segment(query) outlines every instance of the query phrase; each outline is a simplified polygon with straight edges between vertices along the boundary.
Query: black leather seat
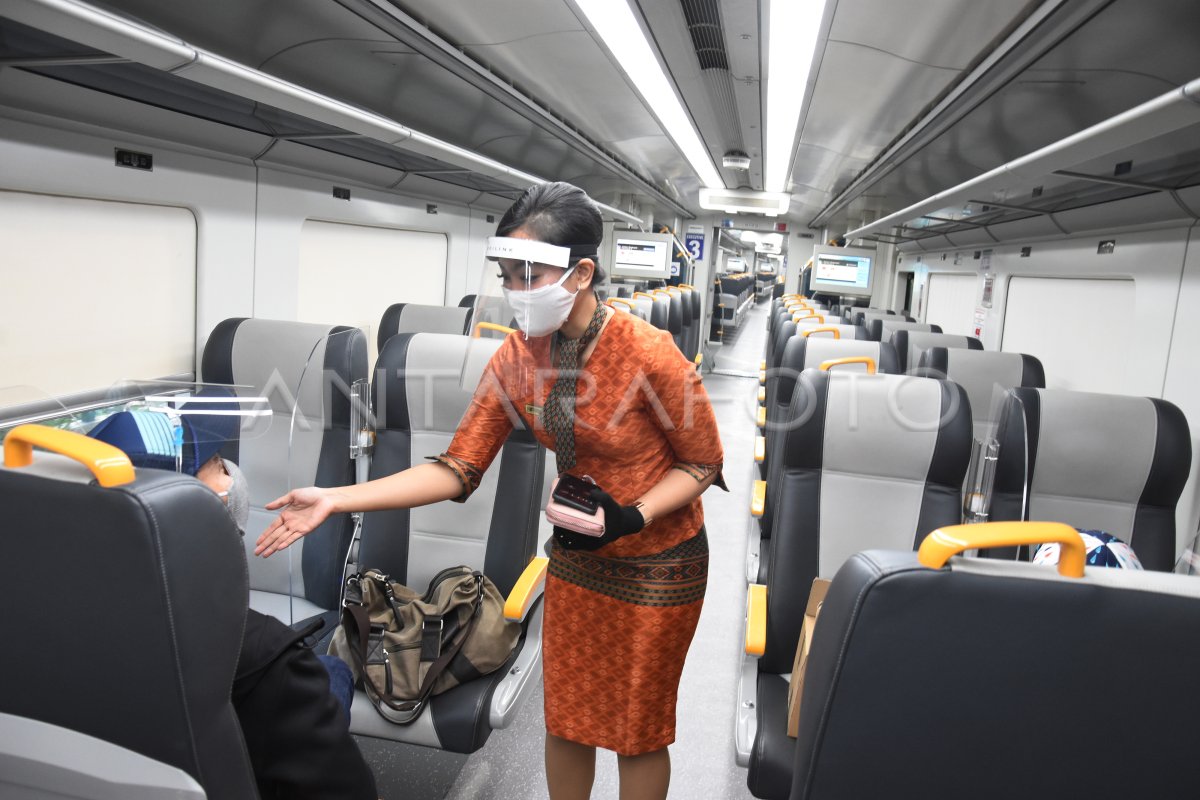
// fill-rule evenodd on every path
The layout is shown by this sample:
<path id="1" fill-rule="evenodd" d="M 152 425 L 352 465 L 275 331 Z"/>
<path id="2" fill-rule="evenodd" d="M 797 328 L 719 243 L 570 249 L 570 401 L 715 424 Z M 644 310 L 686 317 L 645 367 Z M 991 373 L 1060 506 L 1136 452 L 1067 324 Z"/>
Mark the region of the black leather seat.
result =
<path id="1" fill-rule="evenodd" d="M 924 351 L 916 368 L 919 374 L 952 380 L 963 387 L 971 401 L 974 435 L 977 441 L 982 442 L 995 436 L 1001 406 L 1009 390 L 1016 387 L 1042 388 L 1046 385 L 1043 365 L 1036 357 L 1023 353 L 985 351 L 981 349 L 937 346 Z M 962 337 L 973 343 L 978 339 Z M 934 334 L 913 334 L 918 336 Z"/>
<path id="2" fill-rule="evenodd" d="M 982 342 L 978 338 L 961 335 L 914 331 L 899 329 L 892 334 L 890 340 L 897 353 L 902 371 L 906 372 L 918 367 L 923 353 L 934 347 L 957 349 L 983 350 Z"/>
<path id="3" fill-rule="evenodd" d="M 1063 522 L 1078 528 L 1103 530 L 1129 543 L 1147 570 L 1171 570 L 1177 558 L 1175 509 L 1189 473 L 1191 462 L 1191 437 L 1187 419 L 1178 407 L 1163 399 L 1017 387 L 1009 392 L 1001 409 L 998 428 L 999 452 L 990 518 L 994 520 L 1045 520 Z"/>
<path id="4" fill-rule="evenodd" d="M 898 319 L 873 318 L 868 325 L 868 338 L 877 341 L 891 341 L 892 336 L 898 331 L 902 330 L 931 333 L 943 333 L 940 325 L 907 321 Z"/>
<path id="5" fill-rule="evenodd" d="M 377 346 L 380 351 L 388 339 L 399 333 L 426 332 L 468 334 L 470 330 L 473 301 L 471 305 L 465 306 L 450 307 L 409 303 L 396 303 L 386 309 L 380 323 L 377 335 Z"/>
<path id="6" fill-rule="evenodd" d="M 772 479 L 775 485 L 767 561 L 765 650 L 759 659 L 746 658 L 740 681 L 735 746 L 739 759 L 749 760 L 748 785 L 757 798 L 787 798 L 794 744 L 773 712 L 773 700 L 785 690 L 799 636 L 802 614 L 814 577 L 831 577 L 853 553 L 873 547 L 912 548 L 932 529 L 961 520 L 961 489 L 970 454 L 971 434 L 969 403 L 963 390 L 953 382 L 890 374 L 867 375 L 809 369 L 800 374 L 784 426 L 772 447 Z"/>
<path id="7" fill-rule="evenodd" d="M 799 334 L 787 338 L 791 321 L 780 328 L 780 337 L 787 337 L 777 351 L 780 357 L 768 379 L 766 395 L 766 438 L 761 472 L 766 480 L 763 509 L 759 522 L 759 537 L 748 537 L 747 580 L 766 583 L 773 509 L 777 504 L 781 483 L 778 472 L 779 452 L 785 439 L 782 433 L 791 422 L 792 399 L 798 376 L 806 369 L 819 369 L 822 364 L 835 359 L 860 356 L 871 357 L 878 374 L 899 374 L 898 359 L 890 344 L 858 339 L 835 339 L 801 330 Z M 836 369 L 866 372 L 866 364 L 846 364 Z M 861 327 L 854 326 L 855 331 L 862 331 Z"/>
<path id="8" fill-rule="evenodd" d="M 238 386 L 240 396 L 265 394 L 270 404 L 270 417 L 254 419 L 243 428 L 237 459 L 250 487 L 250 514 L 245 545 L 251 554 L 257 534 L 265 529 L 278 513 L 266 511 L 264 505 L 294 488 L 311 485 L 332 486 L 355 483 L 356 473 L 350 454 L 350 386 L 367 378 L 366 338 L 358 328 L 274 320 L 234 318 L 219 323 L 205 344 L 201 369 L 203 381 Z M 292 624 L 335 611 L 339 602 L 345 562 L 353 532 L 353 518 L 345 514 L 334 516 L 289 548 L 289 558 L 250 558 L 251 608 Z"/>
<path id="9" fill-rule="evenodd" d="M 209 797 L 253 800 L 259 796 L 229 693 L 241 648 L 249 592 L 241 536 L 217 495 L 192 477 L 159 470 L 140 471 L 131 481 L 103 488 L 86 468 L 62 456 L 38 452 L 32 467 L 0 469 L 0 502 L 5 514 L 5 535 L 0 536 L 0 604 L 8 620 L 22 628 L 24 647 L 12 648 L 0 662 L 0 712 L 48 723 L 86 734 L 182 770 L 201 784 Z M 68 434 L 107 454 L 92 459 L 129 465 L 122 452 L 96 441 Z M 16 428 L 5 443 L 6 451 L 16 446 Z"/>
<path id="10" fill-rule="evenodd" d="M 790 800 L 897 797 L 1049 800 L 1066 797 L 1112 800 L 1123 798 L 1182 798 L 1195 796 L 1195 775 L 1183 766 L 1194 762 L 1200 695 L 1191 690 L 1200 658 L 1200 637 L 1186 634 L 1200 626 L 1200 582 L 1188 576 L 1088 567 L 1083 577 L 1063 577 L 1048 566 L 954 557 L 944 569 L 927 568 L 914 553 L 873 551 L 852 556 L 836 575 L 821 608 L 806 671 L 791 773 Z"/>
<path id="11" fill-rule="evenodd" d="M 363 517 L 358 561 L 365 567 L 381 570 L 399 582 L 423 591 L 437 571 L 463 563 L 483 571 L 506 597 L 536 553 L 546 452 L 528 430 L 513 430 L 477 489 L 464 503 L 443 502 L 414 509 L 368 512 Z M 481 375 L 488 356 L 500 346 L 500 340 L 475 339 L 449 334 L 401 334 L 388 341 L 377 362 L 372 392 L 378 431 L 370 478 L 393 474 L 444 452 L 471 400 L 476 380 L 463 378 L 464 369 Z M 356 692 L 350 729 L 357 734 L 470 754 L 484 745 L 493 729 L 508 726 L 539 679 L 541 658 L 541 598 L 523 622 L 522 638 L 508 665 L 434 697 L 420 717 L 405 726 L 383 719 L 360 689 Z"/>

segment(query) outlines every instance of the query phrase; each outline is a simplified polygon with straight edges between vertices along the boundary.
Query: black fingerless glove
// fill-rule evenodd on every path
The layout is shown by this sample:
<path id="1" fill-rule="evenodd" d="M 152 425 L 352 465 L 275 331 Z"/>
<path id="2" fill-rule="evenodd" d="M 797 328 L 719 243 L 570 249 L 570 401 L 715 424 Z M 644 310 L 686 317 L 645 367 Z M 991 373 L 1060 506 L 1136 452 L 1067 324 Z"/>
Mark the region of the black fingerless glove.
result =
<path id="1" fill-rule="evenodd" d="M 565 549 L 594 550 L 604 546 L 624 536 L 640 532 L 645 527 L 645 520 L 640 510 L 634 506 L 623 506 L 618 503 L 607 493 L 595 486 L 591 491 L 591 496 L 604 511 L 605 519 L 605 533 L 601 536 L 590 536 L 554 526 L 553 531 L 555 537 Z"/>

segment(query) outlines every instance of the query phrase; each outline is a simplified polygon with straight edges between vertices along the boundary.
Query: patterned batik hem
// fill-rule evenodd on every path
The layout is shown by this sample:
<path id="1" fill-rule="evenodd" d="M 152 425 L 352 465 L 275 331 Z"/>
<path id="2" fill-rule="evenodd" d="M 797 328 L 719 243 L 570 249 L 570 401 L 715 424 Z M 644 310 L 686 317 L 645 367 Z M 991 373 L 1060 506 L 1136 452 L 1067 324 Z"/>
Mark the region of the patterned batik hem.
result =
<path id="1" fill-rule="evenodd" d="M 688 605 L 702 600 L 705 594 L 709 552 L 705 533 L 703 528 L 697 535 L 665 551 L 653 555 L 607 558 L 584 550 L 569 550 L 554 542 L 548 573 L 556 578 L 606 596 L 635 605 L 664 607 Z"/>

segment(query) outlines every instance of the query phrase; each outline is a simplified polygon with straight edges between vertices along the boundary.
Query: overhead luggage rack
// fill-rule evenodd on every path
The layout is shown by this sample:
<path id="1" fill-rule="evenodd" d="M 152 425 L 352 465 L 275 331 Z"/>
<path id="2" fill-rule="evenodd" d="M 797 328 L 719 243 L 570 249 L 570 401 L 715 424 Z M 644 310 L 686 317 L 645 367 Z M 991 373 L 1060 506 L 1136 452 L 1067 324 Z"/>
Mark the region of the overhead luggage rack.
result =
<path id="1" fill-rule="evenodd" d="M 1200 79 L 1196 79 L 1131 109 L 885 217 L 845 233 L 846 239 L 868 239 L 895 244 L 902 250 L 934 250 L 1001 242 L 1012 223 L 1025 222 L 1022 231 L 1041 231 L 1046 235 L 1067 235 L 1096 227 L 1096 216 L 1084 209 L 1113 202 L 1121 224 L 1200 219 L 1200 187 L 1194 166 L 1200 158 L 1195 142 L 1200 134 Z M 1027 223 L 1035 218 L 1045 221 L 1040 227 Z"/>

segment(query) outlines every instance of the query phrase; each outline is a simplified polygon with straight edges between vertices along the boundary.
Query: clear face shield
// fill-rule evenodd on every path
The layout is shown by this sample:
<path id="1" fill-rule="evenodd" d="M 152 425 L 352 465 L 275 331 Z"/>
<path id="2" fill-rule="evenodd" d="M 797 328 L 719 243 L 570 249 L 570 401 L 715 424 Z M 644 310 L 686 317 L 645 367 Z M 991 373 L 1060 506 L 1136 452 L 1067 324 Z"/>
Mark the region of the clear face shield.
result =
<path id="1" fill-rule="evenodd" d="M 574 302 L 574 295 L 562 286 L 570 272 L 571 249 L 529 239 L 505 237 L 489 237 L 472 309 L 470 328 L 471 341 L 461 369 L 460 384 L 463 389 L 473 391 L 482 377 L 484 368 L 501 341 L 511 332 L 519 329 L 526 338 L 548 335 L 560 327 Z"/>

